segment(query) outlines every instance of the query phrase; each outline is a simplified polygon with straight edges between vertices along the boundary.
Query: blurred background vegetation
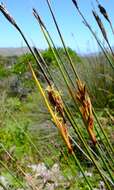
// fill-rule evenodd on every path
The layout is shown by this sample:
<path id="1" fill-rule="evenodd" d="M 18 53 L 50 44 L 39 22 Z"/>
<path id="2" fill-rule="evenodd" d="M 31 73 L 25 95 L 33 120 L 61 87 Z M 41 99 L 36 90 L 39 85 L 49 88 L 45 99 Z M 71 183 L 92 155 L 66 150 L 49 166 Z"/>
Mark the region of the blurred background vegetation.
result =
<path id="1" fill-rule="evenodd" d="M 61 158 L 61 153 L 59 149 L 62 145 L 64 152 L 65 149 L 56 129 L 50 120 L 50 116 L 44 104 L 41 96 L 38 92 L 34 84 L 31 74 L 27 65 L 28 61 L 32 62 L 33 66 L 42 85 L 46 88 L 45 80 L 43 76 L 35 62 L 31 54 L 27 53 L 27 54 L 19 56 L 4 57 L 0 56 L 0 141 L 14 158 L 15 158 L 15 162 L 11 160 L 11 159 L 4 151 L 2 146 L 0 146 L 0 160 L 4 160 L 11 170 L 13 170 L 17 176 L 19 172 L 16 168 L 17 164 L 19 164 L 25 169 L 27 165 L 34 162 L 37 163 L 41 160 L 38 150 L 32 147 L 29 137 L 31 137 L 32 143 L 36 145 L 40 150 L 41 155 L 43 155 L 43 159 L 51 166 L 56 162 L 61 161 L 61 166 L 63 170 L 65 176 L 67 171 L 67 178 L 71 175 L 69 168 L 66 167 L 65 160 Z M 67 48 L 70 55 L 76 67 L 80 77 L 86 82 L 91 99 L 94 106 L 101 121 L 109 136 L 113 139 L 113 133 L 111 134 L 112 128 L 111 130 L 110 123 L 112 120 L 105 118 L 109 109 L 112 115 L 114 114 L 113 110 L 114 106 L 114 89 L 113 87 L 114 77 L 112 68 L 108 65 L 106 59 L 102 53 L 85 56 L 80 56 L 76 54 L 76 52 L 69 48 Z M 67 93 L 68 93 L 65 85 L 57 66 L 53 55 L 50 49 L 47 49 L 41 52 L 46 62 L 54 80 L 59 87 L 64 98 L 69 106 L 72 110 L 74 109 L 71 101 Z M 75 84 L 75 77 L 71 73 L 67 59 L 62 48 L 58 48 L 58 51 L 64 64 L 72 78 Z M 10 174 L 3 170 L 3 168 L 0 168 L 2 175 L 7 177 L 10 182 L 14 186 L 18 186 L 16 182 L 11 178 Z M 75 182 L 76 187 L 73 182 L 70 189 L 79 188 L 86 189 L 86 186 L 84 186 L 84 181 L 80 182 L 80 180 Z M 89 164 L 83 157 L 79 152 L 78 157 L 83 160 L 83 164 L 86 171 Z M 78 113 L 74 113 L 74 116 L 81 128 L 82 124 L 80 117 Z M 96 177 L 91 178 L 92 182 L 97 184 L 99 182 L 99 178 L 96 174 Z M 85 138 L 89 138 L 84 128 L 82 128 Z M 74 164 L 71 158 L 70 163 Z"/>

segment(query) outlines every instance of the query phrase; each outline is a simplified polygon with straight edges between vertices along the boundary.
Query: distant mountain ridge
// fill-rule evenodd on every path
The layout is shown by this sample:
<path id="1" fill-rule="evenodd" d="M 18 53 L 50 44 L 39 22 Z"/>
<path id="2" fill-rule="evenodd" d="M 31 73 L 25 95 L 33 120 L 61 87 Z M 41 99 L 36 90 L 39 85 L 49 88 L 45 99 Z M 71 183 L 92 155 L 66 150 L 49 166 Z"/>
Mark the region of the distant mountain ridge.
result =
<path id="1" fill-rule="evenodd" d="M 16 48 L 12 47 L 7 47 L 9 48 L 0 48 L 0 55 L 3 56 L 19 56 L 25 54 L 23 53 L 28 53 L 29 51 L 30 50 L 26 47 L 20 47 Z"/>

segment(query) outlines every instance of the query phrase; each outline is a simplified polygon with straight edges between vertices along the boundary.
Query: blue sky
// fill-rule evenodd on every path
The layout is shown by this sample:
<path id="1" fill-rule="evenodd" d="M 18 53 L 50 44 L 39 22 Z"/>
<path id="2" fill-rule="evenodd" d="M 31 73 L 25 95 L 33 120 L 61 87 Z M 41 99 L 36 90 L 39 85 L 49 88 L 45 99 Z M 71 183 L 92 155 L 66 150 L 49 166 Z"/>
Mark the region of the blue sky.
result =
<path id="1" fill-rule="evenodd" d="M 47 48 L 47 45 L 45 41 L 38 25 L 35 19 L 32 15 L 32 7 L 36 8 L 44 20 L 55 42 L 56 46 L 61 46 L 61 43 L 57 33 L 50 14 L 45 0 L 4 0 L 3 2 L 6 4 L 7 8 L 13 16 L 26 35 L 28 39 L 31 44 L 35 44 L 38 48 L 43 49 Z M 79 52 L 84 53 L 97 51 L 98 47 L 90 32 L 89 31 L 82 22 L 82 20 L 76 11 L 71 1 L 72 0 L 51 0 L 53 9 L 56 14 L 57 21 L 58 21 L 60 28 L 67 46 L 69 46 Z M 0 47 L 24 47 L 25 45 L 22 39 L 13 26 L 12 27 L 0 13 Z M 78 0 L 79 5 L 85 16 L 88 20 L 94 30 L 98 35 L 101 39 L 101 35 L 97 26 L 92 16 L 91 9 L 91 1 L 98 11 L 95 0 Z M 114 9 L 113 11 L 114 4 L 114 0 L 99 0 L 101 3 L 107 10 L 113 23 L 114 23 Z M 109 34 L 109 39 L 111 44 L 114 45 L 114 37 L 111 32 L 110 28 L 107 22 L 103 19 L 105 25 Z"/>

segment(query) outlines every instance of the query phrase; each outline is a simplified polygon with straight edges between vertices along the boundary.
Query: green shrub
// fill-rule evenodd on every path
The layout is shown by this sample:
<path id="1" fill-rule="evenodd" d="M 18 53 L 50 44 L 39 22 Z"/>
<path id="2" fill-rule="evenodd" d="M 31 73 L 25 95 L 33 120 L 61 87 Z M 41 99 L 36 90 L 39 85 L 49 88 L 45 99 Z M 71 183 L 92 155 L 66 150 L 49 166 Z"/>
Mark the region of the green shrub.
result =
<path id="1" fill-rule="evenodd" d="M 7 106 L 6 104 L 7 109 L 9 109 L 13 111 L 16 111 L 21 109 L 21 106 L 22 104 L 18 97 L 12 97 L 14 98 L 11 97 L 7 99 L 6 102 Z"/>
<path id="2" fill-rule="evenodd" d="M 1 141 L 4 146 L 5 144 L 6 149 L 10 152 L 14 152 L 12 153 L 14 157 L 18 160 L 21 158 L 23 158 L 25 155 L 26 154 L 28 155 L 29 154 L 30 146 L 28 142 L 28 140 L 26 136 L 26 133 L 28 133 L 28 128 L 29 124 L 28 121 L 21 121 L 19 124 L 18 122 L 19 126 L 17 126 L 17 124 L 10 120 L 7 120 L 5 123 L 5 127 L 3 128 L 1 128 L 0 133 L 0 141 Z M 2 148 L 0 150 L 1 154 L 2 153 L 4 152 Z M 12 150 L 14 151 L 11 151 Z M 2 157 L 2 154 L 1 155 Z"/>
<path id="3" fill-rule="evenodd" d="M 5 77 L 9 76 L 10 73 L 8 69 L 6 69 L 4 65 L 0 64 L 0 79 L 4 78 Z"/>

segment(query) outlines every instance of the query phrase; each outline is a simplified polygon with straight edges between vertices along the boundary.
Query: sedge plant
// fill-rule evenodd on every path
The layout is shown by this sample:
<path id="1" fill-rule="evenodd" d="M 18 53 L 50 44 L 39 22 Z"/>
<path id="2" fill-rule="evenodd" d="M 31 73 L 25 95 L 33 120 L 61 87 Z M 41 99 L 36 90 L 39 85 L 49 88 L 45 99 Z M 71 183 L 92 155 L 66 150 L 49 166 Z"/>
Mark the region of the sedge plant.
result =
<path id="1" fill-rule="evenodd" d="M 67 147 L 69 152 L 74 159 L 76 163 L 81 171 L 90 189 L 93 189 L 91 184 L 86 176 L 85 177 L 84 171 L 79 160 L 74 152 L 69 136 L 69 133 L 67 128 L 66 117 L 65 113 L 69 114 L 67 109 L 64 106 L 63 102 L 59 93 L 55 88 L 53 84 L 49 79 L 46 72 L 44 70 L 41 63 L 41 55 L 38 54 L 39 57 L 40 55 L 40 60 L 39 60 L 34 51 L 33 51 L 23 33 L 13 18 L 12 18 L 3 5 L 2 6 L 1 4 L 0 9 L 4 15 L 9 21 L 18 31 L 21 35 L 28 47 L 38 65 L 39 65 L 42 72 L 48 85 L 47 90 L 48 99 L 47 97 L 44 90 L 41 85 L 36 76 L 35 71 L 34 71 L 31 63 L 29 63 L 29 67 L 31 71 L 34 80 L 42 96 L 51 116 L 61 135 Z M 67 50 L 63 38 L 61 34 L 55 18 L 49 2 L 48 0 L 47 2 L 52 15 L 59 34 L 65 50 L 67 58 L 68 58 L 73 71 L 75 73 L 77 80 L 78 91 L 77 95 L 73 93 L 67 81 L 66 76 L 65 74 L 64 76 L 64 71 L 61 69 L 64 78 L 68 88 L 74 100 L 74 102 L 80 111 L 85 124 L 88 128 L 88 133 L 89 133 L 94 145 L 97 143 L 95 135 L 93 131 L 93 116 L 90 98 L 85 89 L 85 87 L 79 77 L 73 63 Z M 107 181 L 107 179 L 99 167 L 95 159 L 92 154 L 92 153 L 87 147 L 85 142 L 84 140 L 84 144 L 87 152 L 90 158 L 93 162 L 97 169 L 100 175 L 104 181 L 108 189 L 112 190 L 109 181 L 111 181 L 112 179 L 112 183 L 113 185 L 113 179 L 112 174 L 109 169 L 103 157 L 101 157 L 105 167 L 106 167 L 111 178 L 111 180 Z M 73 120 L 69 115 L 69 118 L 71 118 L 71 121 L 75 127 L 73 128 L 77 128 L 76 127 Z M 76 99 L 81 103 L 81 107 L 79 107 L 77 102 Z M 83 139 L 79 131 L 78 130 L 78 132 L 83 143 Z M 53 52 L 56 58 L 57 57 L 55 52 L 53 50 Z M 83 94 L 82 91 L 82 87 L 83 89 Z M 98 149 L 99 151 L 99 147 L 97 147 Z M 63 111 L 66 110 L 66 112 Z M 90 104 L 88 105 L 85 104 Z"/>

